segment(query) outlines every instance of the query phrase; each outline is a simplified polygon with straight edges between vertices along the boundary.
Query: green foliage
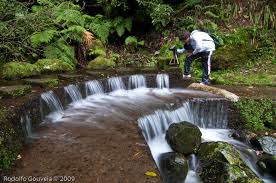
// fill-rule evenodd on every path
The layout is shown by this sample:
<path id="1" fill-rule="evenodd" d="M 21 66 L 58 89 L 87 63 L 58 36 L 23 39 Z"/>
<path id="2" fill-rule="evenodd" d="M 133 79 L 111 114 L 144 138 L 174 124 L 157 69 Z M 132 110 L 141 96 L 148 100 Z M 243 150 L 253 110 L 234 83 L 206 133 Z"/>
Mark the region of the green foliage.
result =
<path id="1" fill-rule="evenodd" d="M 31 41 L 33 46 L 36 47 L 44 43 L 50 43 L 54 37 L 57 33 L 57 31 L 56 30 L 52 30 L 51 29 L 41 32 L 35 32 L 31 37 Z"/>
<path id="2" fill-rule="evenodd" d="M 59 72 L 72 71 L 74 68 L 69 64 L 60 60 L 56 59 L 39 59 L 35 64 L 40 70 L 40 71 L 44 73 L 51 72 Z"/>
<path id="3" fill-rule="evenodd" d="M 8 79 L 14 79 L 27 77 L 37 75 L 40 73 L 39 68 L 35 65 L 24 62 L 11 62 L 6 64 L 5 64 L 2 69 L 2 74 L 3 78 Z"/>
<path id="4" fill-rule="evenodd" d="M 272 125 L 273 118 L 272 115 L 273 106 L 272 104 L 272 100 L 268 99 L 264 99 L 259 101 L 257 101 L 250 99 L 244 99 L 234 104 L 234 105 L 239 109 L 241 117 L 246 127 L 255 130 L 263 130 L 266 124 L 268 127 Z"/>
<path id="5" fill-rule="evenodd" d="M 139 46 L 144 46 L 144 41 L 142 40 L 143 41 L 138 41 L 136 37 L 134 36 L 128 36 L 125 40 L 125 45 L 126 45 L 134 49 L 138 47 Z"/>

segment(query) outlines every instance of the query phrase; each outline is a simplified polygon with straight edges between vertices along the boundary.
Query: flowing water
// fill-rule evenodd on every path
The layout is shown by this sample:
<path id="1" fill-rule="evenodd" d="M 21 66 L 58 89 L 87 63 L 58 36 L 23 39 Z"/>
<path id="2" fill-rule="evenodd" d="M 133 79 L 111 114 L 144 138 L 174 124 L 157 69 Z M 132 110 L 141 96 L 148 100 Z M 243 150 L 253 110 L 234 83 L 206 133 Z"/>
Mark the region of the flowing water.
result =
<path id="1" fill-rule="evenodd" d="M 57 124 L 81 126 L 87 129 L 91 128 L 104 129 L 108 128 L 111 132 L 110 124 L 134 124 L 138 122 L 138 124 L 147 143 L 158 168 L 159 166 L 159 159 L 160 154 L 173 151 L 165 140 L 165 133 L 171 123 L 175 123 L 183 121 L 187 121 L 199 126 L 203 135 L 202 137 L 203 141 L 225 141 L 235 145 L 248 165 L 264 180 L 268 183 L 272 180 L 267 179 L 259 174 L 255 166 L 256 158 L 253 151 L 248 146 L 229 137 L 231 130 L 227 129 L 227 102 L 222 98 L 205 92 L 183 89 L 169 89 L 169 76 L 165 74 L 157 74 L 156 81 L 157 88 L 147 88 L 146 79 L 143 75 L 134 75 L 129 77 L 125 84 L 121 77 L 108 78 L 108 85 L 110 93 L 104 93 L 104 88 L 101 82 L 94 80 L 85 83 L 85 88 L 86 98 L 82 100 L 80 88 L 75 85 L 70 85 L 64 88 L 66 92 L 74 102 L 64 109 L 58 97 L 51 91 L 41 95 L 42 104 L 46 104 L 47 108 L 41 107 L 44 114 L 48 112 L 47 119 Z M 195 155 L 190 155 L 189 160 L 190 168 L 186 179 L 186 183 L 201 182 L 196 172 L 198 161 Z M 64 139 L 64 134 L 53 132 L 43 135 L 44 138 L 51 138 Z M 66 142 L 71 139 L 66 138 Z M 127 85 L 129 90 L 125 89 Z M 75 134 L 77 138 L 79 134 Z"/>

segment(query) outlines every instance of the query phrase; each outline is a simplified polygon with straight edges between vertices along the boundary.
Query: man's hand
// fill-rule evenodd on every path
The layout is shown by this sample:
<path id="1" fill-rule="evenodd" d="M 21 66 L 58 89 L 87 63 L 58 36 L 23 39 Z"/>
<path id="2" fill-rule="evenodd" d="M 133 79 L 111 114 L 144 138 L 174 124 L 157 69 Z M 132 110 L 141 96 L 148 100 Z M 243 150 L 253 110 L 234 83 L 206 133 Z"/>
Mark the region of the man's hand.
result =
<path id="1" fill-rule="evenodd" d="M 194 54 L 192 52 L 192 51 L 188 51 L 187 54 L 188 58 L 189 57 Z"/>

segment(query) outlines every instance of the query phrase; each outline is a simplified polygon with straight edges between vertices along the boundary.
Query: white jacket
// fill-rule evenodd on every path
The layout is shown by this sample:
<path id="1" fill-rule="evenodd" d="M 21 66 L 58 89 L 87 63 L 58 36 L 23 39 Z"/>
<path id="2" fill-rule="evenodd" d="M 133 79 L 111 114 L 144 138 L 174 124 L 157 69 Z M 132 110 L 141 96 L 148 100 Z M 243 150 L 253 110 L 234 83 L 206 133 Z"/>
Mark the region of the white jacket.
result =
<path id="1" fill-rule="evenodd" d="M 211 52 L 215 50 L 215 46 L 214 41 L 207 33 L 196 30 L 194 30 L 191 34 L 190 36 L 191 44 L 194 49 L 193 54 L 194 55 L 200 52 L 208 51 Z"/>

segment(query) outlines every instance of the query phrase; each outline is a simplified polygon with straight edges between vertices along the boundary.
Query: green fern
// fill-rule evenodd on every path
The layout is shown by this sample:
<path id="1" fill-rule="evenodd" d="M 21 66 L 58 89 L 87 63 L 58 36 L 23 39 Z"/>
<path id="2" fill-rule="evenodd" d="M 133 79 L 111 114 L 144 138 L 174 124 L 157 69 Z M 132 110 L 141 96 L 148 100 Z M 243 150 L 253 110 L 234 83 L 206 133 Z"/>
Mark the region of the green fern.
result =
<path id="1" fill-rule="evenodd" d="M 48 30 L 41 32 L 35 32 L 31 37 L 31 41 L 33 46 L 36 47 L 44 43 L 50 43 L 54 37 L 57 33 L 57 31 L 52 29 L 49 30 Z"/>
<path id="2" fill-rule="evenodd" d="M 60 39 L 55 42 L 49 45 L 44 52 L 45 57 L 49 59 L 59 59 L 70 64 L 72 66 L 74 66 L 76 62 L 75 57 L 75 52 L 73 47 L 68 44 L 68 43 L 61 39 Z"/>
<path id="3" fill-rule="evenodd" d="M 125 40 L 125 44 L 128 45 L 135 45 L 135 47 L 138 43 L 138 41 L 136 37 L 132 36 L 128 36 Z"/>
<path id="4" fill-rule="evenodd" d="M 83 31 L 84 32 L 87 30 L 84 27 L 76 25 L 70 27 L 67 29 L 63 29 L 65 30 L 60 31 L 60 33 L 64 34 L 64 38 L 67 39 L 76 40 L 74 41 L 81 42 L 82 40 Z"/>

